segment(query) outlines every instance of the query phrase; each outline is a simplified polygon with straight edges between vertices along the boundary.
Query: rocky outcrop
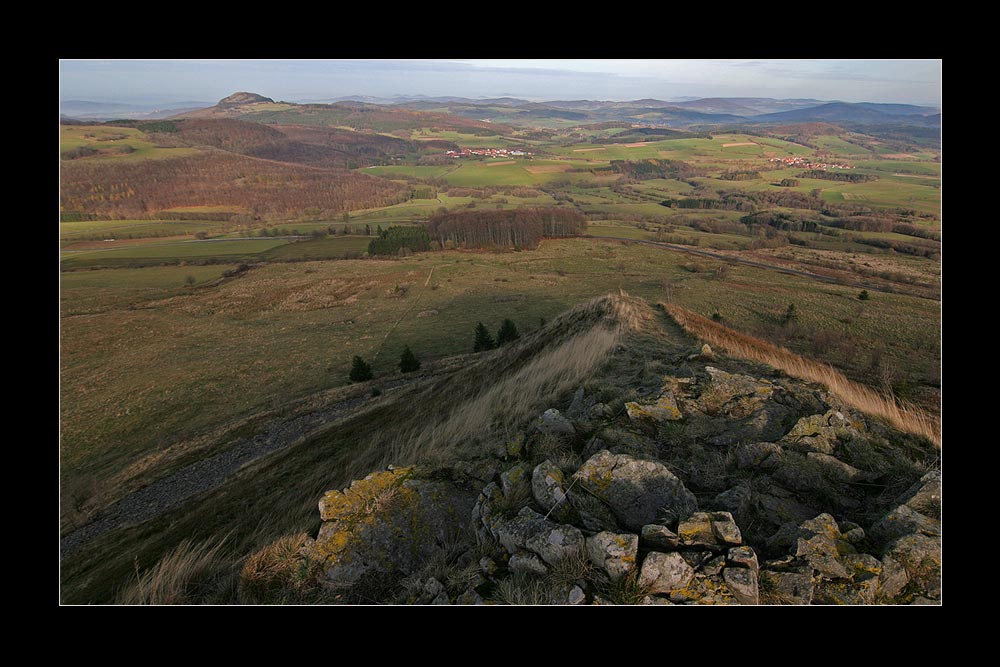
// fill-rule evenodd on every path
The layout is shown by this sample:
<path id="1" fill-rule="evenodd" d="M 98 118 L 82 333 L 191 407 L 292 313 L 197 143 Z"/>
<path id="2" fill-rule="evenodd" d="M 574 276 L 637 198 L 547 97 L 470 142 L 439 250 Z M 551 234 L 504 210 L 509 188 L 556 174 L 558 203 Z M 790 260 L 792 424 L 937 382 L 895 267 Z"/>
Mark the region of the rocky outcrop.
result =
<path id="1" fill-rule="evenodd" d="M 552 407 L 526 423 L 524 430 L 487 445 L 490 455 L 431 470 L 391 468 L 324 495 L 319 504 L 323 526 L 302 552 L 306 559 L 321 563 L 325 584 L 339 589 L 363 585 L 367 577 L 383 574 L 395 582 L 396 601 L 424 604 L 875 604 L 938 604 L 941 597 L 940 472 L 923 473 L 888 440 L 884 426 L 874 432 L 861 416 L 832 403 L 827 395 L 786 378 L 765 379 L 737 370 L 685 367 L 683 375 L 661 377 L 624 401 L 576 391 L 563 411 Z M 688 363 L 722 363 L 717 354 L 687 354 Z"/>
<path id="2" fill-rule="evenodd" d="M 268 103 L 274 103 L 273 99 L 262 96 L 258 94 L 246 92 L 238 92 L 224 98 L 217 103 L 217 107 L 229 108 L 249 104 L 265 102 Z"/>

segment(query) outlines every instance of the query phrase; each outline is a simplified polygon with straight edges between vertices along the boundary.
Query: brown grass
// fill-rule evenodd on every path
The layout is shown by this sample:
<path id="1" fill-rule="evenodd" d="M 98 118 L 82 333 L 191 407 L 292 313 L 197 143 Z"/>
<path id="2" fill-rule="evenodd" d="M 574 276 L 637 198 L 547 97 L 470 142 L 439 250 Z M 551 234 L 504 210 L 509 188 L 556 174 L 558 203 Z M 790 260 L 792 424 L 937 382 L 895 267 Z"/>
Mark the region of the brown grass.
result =
<path id="1" fill-rule="evenodd" d="M 504 161 L 488 163 L 485 165 L 488 167 L 500 166 L 503 165 L 516 164 L 516 160 L 507 160 L 509 161 Z"/>
<path id="2" fill-rule="evenodd" d="M 743 146 L 758 145 L 754 142 L 737 142 L 735 143 L 726 143 L 722 144 L 722 148 Z"/>
<path id="3" fill-rule="evenodd" d="M 127 584 L 117 595 L 115 603 L 125 605 L 180 605 L 193 603 L 199 599 L 203 582 L 228 565 L 219 555 L 225 539 L 217 541 L 209 540 L 195 544 L 188 539 L 181 542 L 150 569 L 140 573 L 137 566 L 134 580 Z"/>
<path id="4" fill-rule="evenodd" d="M 792 376 L 825 385 L 831 392 L 849 405 L 867 414 L 881 419 L 901 430 L 924 437 L 940 448 L 941 442 L 941 427 L 939 421 L 913 405 L 898 402 L 869 387 L 852 381 L 831 367 L 802 357 L 783 348 L 749 335 L 741 333 L 672 304 L 658 303 L 687 332 L 732 355 L 767 364 Z"/>
<path id="5" fill-rule="evenodd" d="M 307 538 L 306 532 L 282 537 L 249 556 L 240 572 L 239 581 L 239 594 L 241 602 L 253 604 L 284 603 L 293 603 L 309 600 L 320 589 L 318 565 L 306 563 L 299 553 Z"/>
<path id="6" fill-rule="evenodd" d="M 538 166 L 524 167 L 525 170 L 533 174 L 559 173 L 567 171 L 572 168 L 570 165 L 542 165 Z"/>

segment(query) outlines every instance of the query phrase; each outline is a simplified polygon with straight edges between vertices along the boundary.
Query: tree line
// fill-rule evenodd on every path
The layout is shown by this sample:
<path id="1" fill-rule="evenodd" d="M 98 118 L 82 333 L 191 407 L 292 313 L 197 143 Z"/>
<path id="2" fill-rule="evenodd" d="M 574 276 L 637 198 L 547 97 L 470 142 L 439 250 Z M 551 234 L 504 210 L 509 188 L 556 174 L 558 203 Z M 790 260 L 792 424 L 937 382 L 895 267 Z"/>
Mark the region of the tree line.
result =
<path id="1" fill-rule="evenodd" d="M 431 236 L 425 228 L 416 226 L 395 226 L 384 230 L 379 233 L 378 237 L 370 241 L 368 249 L 369 255 L 375 256 L 380 255 L 393 255 L 402 252 L 421 252 L 429 250 L 431 246 Z"/>
<path id="2" fill-rule="evenodd" d="M 707 170 L 679 160 L 661 159 L 649 159 L 637 161 L 612 160 L 610 164 L 610 170 L 624 175 L 628 178 L 637 180 L 660 179 L 669 179 L 686 180 L 698 176 L 704 176 Z"/>
<path id="3" fill-rule="evenodd" d="M 798 175 L 802 178 L 818 179 L 854 183 L 860 183 L 880 180 L 877 175 L 835 171 L 817 170 L 808 170 Z"/>
<path id="4" fill-rule="evenodd" d="M 438 213 L 428 218 L 426 225 L 431 237 L 439 242 L 441 247 L 484 248 L 536 248 L 543 238 L 581 235 L 586 230 L 586 218 L 574 209 L 551 207 L 546 208 L 524 208 L 512 210 L 464 211 Z"/>

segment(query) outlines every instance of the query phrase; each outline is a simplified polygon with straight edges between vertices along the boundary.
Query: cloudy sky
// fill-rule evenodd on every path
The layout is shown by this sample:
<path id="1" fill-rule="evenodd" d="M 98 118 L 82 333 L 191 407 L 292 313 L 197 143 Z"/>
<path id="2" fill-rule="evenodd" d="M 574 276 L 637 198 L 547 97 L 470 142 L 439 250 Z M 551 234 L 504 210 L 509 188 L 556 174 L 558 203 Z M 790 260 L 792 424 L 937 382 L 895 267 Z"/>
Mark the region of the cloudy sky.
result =
<path id="1" fill-rule="evenodd" d="M 143 104 L 161 104 L 182 101 L 214 102 L 236 91 L 248 91 L 291 102 L 320 101 L 351 94 L 384 97 L 407 95 L 481 97 L 512 96 L 535 100 L 578 99 L 624 100 L 641 98 L 672 99 L 683 97 L 745 97 L 810 98 L 856 102 L 882 102 L 941 105 L 941 59 L 903 60 L 621 60 L 498 59 L 488 60 L 85 60 L 60 60 L 60 92 L 62 99 Z"/>

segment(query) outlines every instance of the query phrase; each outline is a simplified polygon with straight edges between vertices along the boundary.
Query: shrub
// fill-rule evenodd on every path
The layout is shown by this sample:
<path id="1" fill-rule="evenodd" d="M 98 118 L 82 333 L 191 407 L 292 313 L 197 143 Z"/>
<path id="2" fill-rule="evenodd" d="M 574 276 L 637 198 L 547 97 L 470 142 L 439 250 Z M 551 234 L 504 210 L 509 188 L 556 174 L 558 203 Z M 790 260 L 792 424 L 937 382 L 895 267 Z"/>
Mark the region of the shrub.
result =
<path id="1" fill-rule="evenodd" d="M 476 328 L 474 346 L 474 352 L 478 352 L 495 349 L 496 344 L 492 337 L 482 322 L 479 322 Z"/>
<path id="2" fill-rule="evenodd" d="M 858 294 L 858 299 L 864 301 L 869 300 L 870 298 L 869 292 L 867 290 L 863 290 Z"/>
<path id="3" fill-rule="evenodd" d="M 351 370 L 349 374 L 349 379 L 353 382 L 361 382 L 371 380 L 374 376 L 370 365 L 359 356 L 354 356 Z"/>
<path id="4" fill-rule="evenodd" d="M 519 338 L 520 336 L 515 324 L 511 319 L 504 319 L 500 329 L 499 329 L 496 340 L 496 344 L 498 347 Z"/>
<path id="5" fill-rule="evenodd" d="M 399 365 L 401 372 L 406 373 L 415 371 L 420 368 L 421 364 L 409 347 L 406 346 L 401 355 Z"/>

